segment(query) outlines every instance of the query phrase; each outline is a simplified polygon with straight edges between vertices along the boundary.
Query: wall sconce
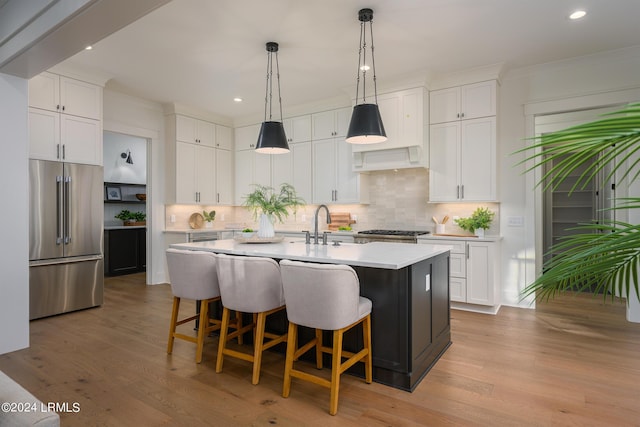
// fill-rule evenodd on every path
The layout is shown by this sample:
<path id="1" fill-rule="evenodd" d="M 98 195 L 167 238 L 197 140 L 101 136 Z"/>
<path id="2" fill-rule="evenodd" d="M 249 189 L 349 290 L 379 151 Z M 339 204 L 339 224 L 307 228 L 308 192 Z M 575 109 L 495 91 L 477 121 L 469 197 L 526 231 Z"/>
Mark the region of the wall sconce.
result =
<path id="1" fill-rule="evenodd" d="M 126 163 L 131 164 L 133 164 L 133 162 L 131 157 L 131 153 L 130 149 L 127 149 L 127 151 L 122 153 L 121 154 L 121 158 L 125 159 L 126 157 Z"/>

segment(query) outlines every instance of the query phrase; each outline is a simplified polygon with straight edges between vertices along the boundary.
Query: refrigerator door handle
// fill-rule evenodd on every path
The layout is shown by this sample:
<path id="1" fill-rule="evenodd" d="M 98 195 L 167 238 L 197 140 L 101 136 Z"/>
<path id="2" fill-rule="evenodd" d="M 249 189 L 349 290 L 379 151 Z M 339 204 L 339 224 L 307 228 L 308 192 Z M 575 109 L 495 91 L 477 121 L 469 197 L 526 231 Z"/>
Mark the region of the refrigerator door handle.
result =
<path id="1" fill-rule="evenodd" d="M 71 241 L 70 229 L 71 221 L 71 176 L 66 176 L 64 180 L 64 200 L 65 198 L 64 217 L 65 221 L 64 228 L 65 232 L 64 243 L 68 245 Z"/>
<path id="2" fill-rule="evenodd" d="M 63 221 L 64 217 L 63 208 L 63 183 L 62 185 L 63 177 L 61 176 L 56 176 L 56 245 L 62 244 L 63 240 Z"/>

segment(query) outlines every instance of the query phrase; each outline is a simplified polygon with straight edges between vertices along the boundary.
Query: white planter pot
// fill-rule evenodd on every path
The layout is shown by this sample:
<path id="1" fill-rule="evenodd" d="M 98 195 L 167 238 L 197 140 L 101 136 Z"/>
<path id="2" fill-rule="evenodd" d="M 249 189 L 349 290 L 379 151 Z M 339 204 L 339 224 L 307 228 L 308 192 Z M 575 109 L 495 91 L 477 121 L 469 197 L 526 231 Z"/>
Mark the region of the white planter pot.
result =
<path id="1" fill-rule="evenodd" d="M 274 227 L 273 224 L 272 219 L 269 215 L 265 214 L 261 214 L 259 224 L 259 229 L 256 235 L 261 238 L 273 238 L 275 235 Z"/>
<path id="2" fill-rule="evenodd" d="M 475 229 L 474 232 L 475 235 L 480 238 L 484 238 L 485 236 L 485 229 L 481 228 L 477 229 Z"/>
<path id="3" fill-rule="evenodd" d="M 208 221 L 206 222 L 205 223 L 205 228 L 213 228 L 213 222 Z"/>

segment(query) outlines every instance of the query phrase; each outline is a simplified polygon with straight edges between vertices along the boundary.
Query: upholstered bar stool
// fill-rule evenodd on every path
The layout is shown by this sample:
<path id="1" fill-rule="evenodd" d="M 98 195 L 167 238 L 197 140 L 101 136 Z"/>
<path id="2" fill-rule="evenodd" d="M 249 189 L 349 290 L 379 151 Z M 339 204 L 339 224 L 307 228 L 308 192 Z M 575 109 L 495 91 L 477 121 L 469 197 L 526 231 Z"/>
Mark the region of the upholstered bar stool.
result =
<path id="1" fill-rule="evenodd" d="M 216 372 L 222 372 L 224 356 L 230 356 L 253 363 L 252 384 L 258 384 L 259 380 L 263 351 L 287 340 L 287 334 L 280 335 L 264 331 L 267 316 L 284 309 L 284 301 L 281 276 L 278 263 L 272 259 L 268 258 L 241 256 L 234 256 L 217 254 L 218 276 L 223 307 L 222 324 L 218 349 Z M 235 337 L 243 334 L 254 329 L 254 352 L 250 354 L 227 348 L 227 342 Z M 228 332 L 230 310 L 254 314 L 254 322 L 243 327 L 230 334 Z"/>
<path id="2" fill-rule="evenodd" d="M 330 388 L 330 398 L 329 413 L 333 415 L 337 414 L 340 375 L 349 368 L 360 361 L 365 363 L 365 382 L 372 383 L 371 329 L 370 315 L 372 306 L 370 299 L 360 296 L 359 280 L 353 268 L 346 265 L 320 264 L 282 260 L 280 264 L 284 290 L 286 307 L 289 324 L 283 390 L 283 397 L 289 397 L 291 386 L 291 378 L 294 377 Z M 315 346 L 316 352 L 316 367 L 322 369 L 322 353 L 330 353 L 332 357 L 331 380 L 294 369 L 294 361 Z M 363 327 L 363 349 L 356 353 L 342 351 L 343 333 L 361 323 Z M 297 340 L 297 326 L 303 326 L 315 329 L 315 338 L 298 348 Z M 322 340 L 322 330 L 334 331 L 332 347 L 324 346 Z"/>
<path id="3" fill-rule="evenodd" d="M 172 292 L 174 296 L 172 314 L 170 323 L 167 353 L 172 353 L 175 338 L 197 343 L 196 362 L 200 363 L 202 358 L 204 339 L 210 332 L 219 329 L 221 324 L 219 320 L 209 318 L 209 303 L 220 299 L 220 292 L 216 268 L 216 258 L 213 253 L 198 251 L 167 249 L 166 255 Z M 183 298 L 194 300 L 200 300 L 199 314 L 178 320 L 180 303 Z M 188 322 L 194 321 L 199 318 L 199 325 L 197 337 L 191 336 L 176 332 L 176 327 Z"/>

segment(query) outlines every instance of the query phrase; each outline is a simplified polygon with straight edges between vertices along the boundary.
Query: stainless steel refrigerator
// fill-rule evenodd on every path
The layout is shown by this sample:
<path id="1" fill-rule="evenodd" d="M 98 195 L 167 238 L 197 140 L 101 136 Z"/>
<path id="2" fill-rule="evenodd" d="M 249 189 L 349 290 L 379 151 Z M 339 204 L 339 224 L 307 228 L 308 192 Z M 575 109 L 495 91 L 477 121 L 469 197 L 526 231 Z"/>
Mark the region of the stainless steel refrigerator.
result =
<path id="1" fill-rule="evenodd" d="M 100 305 L 103 301 L 103 190 L 103 168 L 98 166 L 38 160 L 30 160 L 30 252 L 29 257 L 30 275 L 30 320 Z"/>

